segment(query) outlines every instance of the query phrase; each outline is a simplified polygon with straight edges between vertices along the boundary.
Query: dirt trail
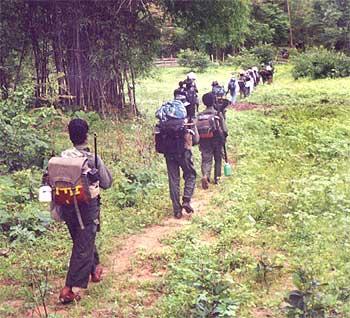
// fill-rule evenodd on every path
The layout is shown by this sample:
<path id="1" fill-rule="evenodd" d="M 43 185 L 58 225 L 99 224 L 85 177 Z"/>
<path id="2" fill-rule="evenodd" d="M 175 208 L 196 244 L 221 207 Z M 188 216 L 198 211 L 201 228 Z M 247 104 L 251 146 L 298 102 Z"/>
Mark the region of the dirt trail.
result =
<path id="1" fill-rule="evenodd" d="M 181 219 L 176 219 L 172 217 L 165 218 L 160 224 L 151 226 L 146 228 L 140 233 L 134 234 L 121 240 L 117 249 L 110 254 L 104 266 L 104 279 L 118 280 L 121 286 L 125 286 L 128 292 L 137 293 L 138 283 L 146 281 L 151 281 L 158 280 L 164 275 L 166 271 L 155 273 L 149 265 L 143 262 L 134 262 L 140 252 L 144 250 L 147 254 L 160 253 L 167 247 L 162 242 L 162 240 L 173 235 L 191 223 L 192 216 L 185 213 Z M 192 201 L 192 205 L 195 211 L 195 215 L 205 215 L 208 206 L 211 198 L 217 192 L 213 185 L 210 189 L 205 191 L 197 187 L 196 192 Z M 57 294 L 53 294 L 49 296 L 48 305 L 48 314 L 58 314 L 62 317 L 70 317 L 70 306 L 66 306 L 62 305 L 57 302 Z M 233 107 L 236 111 L 253 110 L 251 109 L 261 108 L 261 105 L 250 104 L 246 103 L 239 103 Z M 151 299 L 146 299 L 144 303 L 147 307 L 151 307 L 160 296 L 159 293 L 152 296 Z M 34 311 L 28 312 L 27 317 L 41 317 L 38 313 L 38 308 L 43 315 L 44 309 L 40 306 Z M 108 308 L 107 312 L 103 313 L 99 311 L 94 312 L 93 317 L 108 317 Z M 78 291 L 83 298 L 89 293 L 89 289 Z M 208 237 L 207 243 L 209 244 L 212 238 Z M 125 317 L 121 314 L 116 317 Z M 133 282 L 137 284 L 129 284 Z M 271 317 L 267 314 L 266 317 Z M 261 315 L 258 317 L 265 317 Z"/>
<path id="2" fill-rule="evenodd" d="M 148 253 L 160 252 L 165 247 L 161 242 L 163 239 L 172 235 L 187 225 L 191 224 L 191 215 L 184 213 L 184 216 L 180 219 L 176 219 L 172 217 L 169 217 L 165 219 L 158 225 L 151 226 L 147 228 L 141 233 L 135 234 L 125 239 L 121 244 L 122 248 L 111 255 L 109 258 L 111 265 L 108 270 L 108 274 L 121 274 L 130 270 L 132 266 L 131 262 L 140 250 L 144 250 Z M 203 215 L 205 212 L 205 208 L 209 203 L 212 193 L 204 193 L 203 190 L 198 190 L 192 201 L 192 205 L 195 211 L 195 215 Z"/>
<path id="3" fill-rule="evenodd" d="M 104 279 L 117 280 L 120 286 L 127 286 L 125 292 L 130 292 L 137 293 L 137 285 L 141 282 L 159 280 L 165 273 L 165 269 L 160 273 L 154 273 L 151 267 L 147 264 L 143 262 L 135 263 L 135 260 L 140 252 L 144 251 L 148 254 L 161 253 L 166 246 L 160 241 L 171 236 L 191 223 L 192 215 L 184 213 L 184 215 L 180 220 L 173 217 L 166 217 L 160 224 L 151 226 L 146 228 L 140 233 L 134 234 L 121 240 L 119 244 L 120 248 L 118 248 L 109 255 L 107 260 L 104 265 Z M 57 299 L 59 285 L 59 281 L 54 283 L 57 288 L 57 292 L 50 295 L 47 301 L 47 310 L 48 314 L 58 314 L 62 317 L 70 317 L 70 310 L 76 305 L 67 306 L 60 304 Z M 205 207 L 207 207 L 212 196 L 215 192 L 214 188 L 206 192 L 198 188 L 192 201 L 192 205 L 195 211 L 195 215 L 205 215 Z M 25 317 L 44 317 L 44 310 L 43 306 L 39 306 L 32 310 L 28 311 Z M 149 299 L 145 299 L 145 306 L 151 307 L 161 294 L 156 294 Z M 93 317 L 108 317 L 108 308 L 106 313 L 94 312 Z M 79 294 L 84 298 L 89 294 L 89 288 L 86 290 L 79 290 Z M 124 317 L 121 313 L 120 317 Z"/>

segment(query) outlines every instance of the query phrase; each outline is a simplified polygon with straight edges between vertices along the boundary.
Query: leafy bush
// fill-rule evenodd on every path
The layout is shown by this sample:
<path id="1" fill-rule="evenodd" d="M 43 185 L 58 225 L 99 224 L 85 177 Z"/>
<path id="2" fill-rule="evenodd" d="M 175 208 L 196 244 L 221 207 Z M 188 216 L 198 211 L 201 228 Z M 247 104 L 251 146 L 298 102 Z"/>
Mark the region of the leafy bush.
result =
<path id="1" fill-rule="evenodd" d="M 49 214 L 42 211 L 37 204 L 32 201 L 36 198 L 36 192 L 40 182 L 40 172 L 35 170 L 22 170 L 10 175 L 0 177 L 0 230 L 8 236 L 11 241 L 23 240 L 26 241 L 34 241 L 36 236 L 41 234 L 46 231 L 46 226 L 51 222 Z"/>
<path id="2" fill-rule="evenodd" d="M 259 58 L 254 54 L 251 53 L 247 51 L 243 51 L 241 55 L 231 56 L 229 55 L 226 61 L 228 65 L 236 66 L 245 69 L 247 69 L 260 64 Z"/>
<path id="3" fill-rule="evenodd" d="M 272 45 L 268 44 L 264 44 L 252 48 L 250 51 L 250 53 L 255 55 L 258 59 L 259 60 L 259 64 L 263 63 L 265 64 L 269 62 L 274 60 L 276 55 L 276 50 Z"/>
<path id="4" fill-rule="evenodd" d="M 49 154 L 50 136 L 47 132 L 52 128 L 51 124 L 53 119 L 58 115 L 54 108 L 42 108 L 30 109 L 30 92 L 26 89 L 14 92 L 7 100 L 0 101 L 0 125 L 2 128 L 0 131 L 0 146 L 1 150 L 0 161 L 0 165 L 6 165 L 9 171 L 18 170 L 31 167 L 32 165 L 41 166 L 45 156 Z"/>
<path id="5" fill-rule="evenodd" d="M 180 66 L 183 66 L 188 67 L 195 70 L 199 72 L 202 72 L 209 67 L 210 63 L 211 63 L 208 56 L 205 53 L 197 51 L 193 51 L 189 49 L 185 49 L 187 50 L 181 50 L 179 54 L 177 55 L 178 61 Z"/>
<path id="6" fill-rule="evenodd" d="M 293 72 L 293 76 L 296 80 L 301 77 L 310 77 L 313 79 L 325 78 L 330 77 L 332 78 L 337 77 L 343 77 L 350 76 L 350 57 L 349 57 L 343 53 L 332 51 L 321 47 L 319 48 L 313 48 L 293 58 L 294 66 Z"/>

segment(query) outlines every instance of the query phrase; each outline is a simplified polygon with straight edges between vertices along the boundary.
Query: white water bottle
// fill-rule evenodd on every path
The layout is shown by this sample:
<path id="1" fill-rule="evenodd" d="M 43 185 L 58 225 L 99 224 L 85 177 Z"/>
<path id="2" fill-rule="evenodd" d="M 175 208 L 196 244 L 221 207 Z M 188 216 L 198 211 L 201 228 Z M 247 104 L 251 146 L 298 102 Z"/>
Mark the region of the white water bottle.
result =
<path id="1" fill-rule="evenodd" d="M 44 185 L 39 188 L 39 197 L 38 195 L 39 202 L 51 202 L 52 200 L 52 188 L 48 185 Z"/>

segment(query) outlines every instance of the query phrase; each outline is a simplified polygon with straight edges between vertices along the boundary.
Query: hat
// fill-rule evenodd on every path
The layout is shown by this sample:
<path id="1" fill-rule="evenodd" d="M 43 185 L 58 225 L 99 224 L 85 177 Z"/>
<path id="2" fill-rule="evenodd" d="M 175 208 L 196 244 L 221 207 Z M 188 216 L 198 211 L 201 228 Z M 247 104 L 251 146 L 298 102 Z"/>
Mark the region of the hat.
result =
<path id="1" fill-rule="evenodd" d="M 196 78 L 196 74 L 193 72 L 191 72 L 187 74 L 187 77 L 192 80 L 195 80 Z"/>
<path id="2" fill-rule="evenodd" d="M 213 106 L 215 101 L 215 99 L 214 95 L 210 92 L 208 93 L 207 93 L 202 96 L 202 100 L 205 106 L 206 105 L 208 107 Z"/>

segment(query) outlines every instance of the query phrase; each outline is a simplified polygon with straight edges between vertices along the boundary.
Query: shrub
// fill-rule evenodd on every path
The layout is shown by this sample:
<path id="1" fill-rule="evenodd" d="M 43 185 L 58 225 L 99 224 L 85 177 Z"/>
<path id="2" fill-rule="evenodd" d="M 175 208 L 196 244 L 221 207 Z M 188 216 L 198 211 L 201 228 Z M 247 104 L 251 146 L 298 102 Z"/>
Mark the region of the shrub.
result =
<path id="1" fill-rule="evenodd" d="M 177 55 L 178 61 L 180 66 L 188 67 L 199 72 L 202 72 L 209 67 L 210 63 L 211 63 L 208 56 L 205 53 L 197 51 L 193 51 L 189 49 L 185 49 L 187 50 L 181 50 L 179 54 Z"/>
<path id="2" fill-rule="evenodd" d="M 263 44 L 258 46 L 257 46 L 250 49 L 250 53 L 256 56 L 259 61 L 259 64 L 263 63 L 265 64 L 269 62 L 274 60 L 277 52 L 276 50 L 272 45 L 268 44 Z"/>
<path id="3" fill-rule="evenodd" d="M 50 107 L 38 108 L 30 110 L 30 95 L 27 89 L 14 92 L 7 100 L 0 101 L 0 126 L 2 127 L 0 131 L 0 147 L 1 151 L 0 160 L 0 165 L 5 165 L 9 171 L 18 170 L 31 167 L 32 165 L 41 166 L 45 156 L 49 153 L 50 137 L 48 133 L 49 128 L 53 119 L 58 115 L 55 109 Z"/>
<path id="4" fill-rule="evenodd" d="M 310 77 L 313 79 L 325 78 L 330 77 L 332 78 L 337 77 L 343 77 L 350 76 L 350 57 L 349 57 L 343 53 L 332 51 L 321 47 L 319 48 L 313 48 L 293 58 L 294 67 L 293 72 L 293 76 L 296 80 L 301 77 Z"/>
<path id="5" fill-rule="evenodd" d="M 243 51 L 241 55 L 231 56 L 229 55 L 226 61 L 228 65 L 236 66 L 245 69 L 247 69 L 260 64 L 259 60 L 257 56 L 247 51 Z"/>
<path id="6" fill-rule="evenodd" d="M 49 215 L 41 210 L 40 205 L 35 201 L 37 189 L 40 183 L 40 171 L 35 169 L 31 170 L 26 170 L 18 171 L 10 175 L 2 176 L 0 178 L 0 231 L 10 238 L 11 241 L 21 240 L 34 241 L 36 237 L 45 232 L 47 226 L 51 221 Z"/>

